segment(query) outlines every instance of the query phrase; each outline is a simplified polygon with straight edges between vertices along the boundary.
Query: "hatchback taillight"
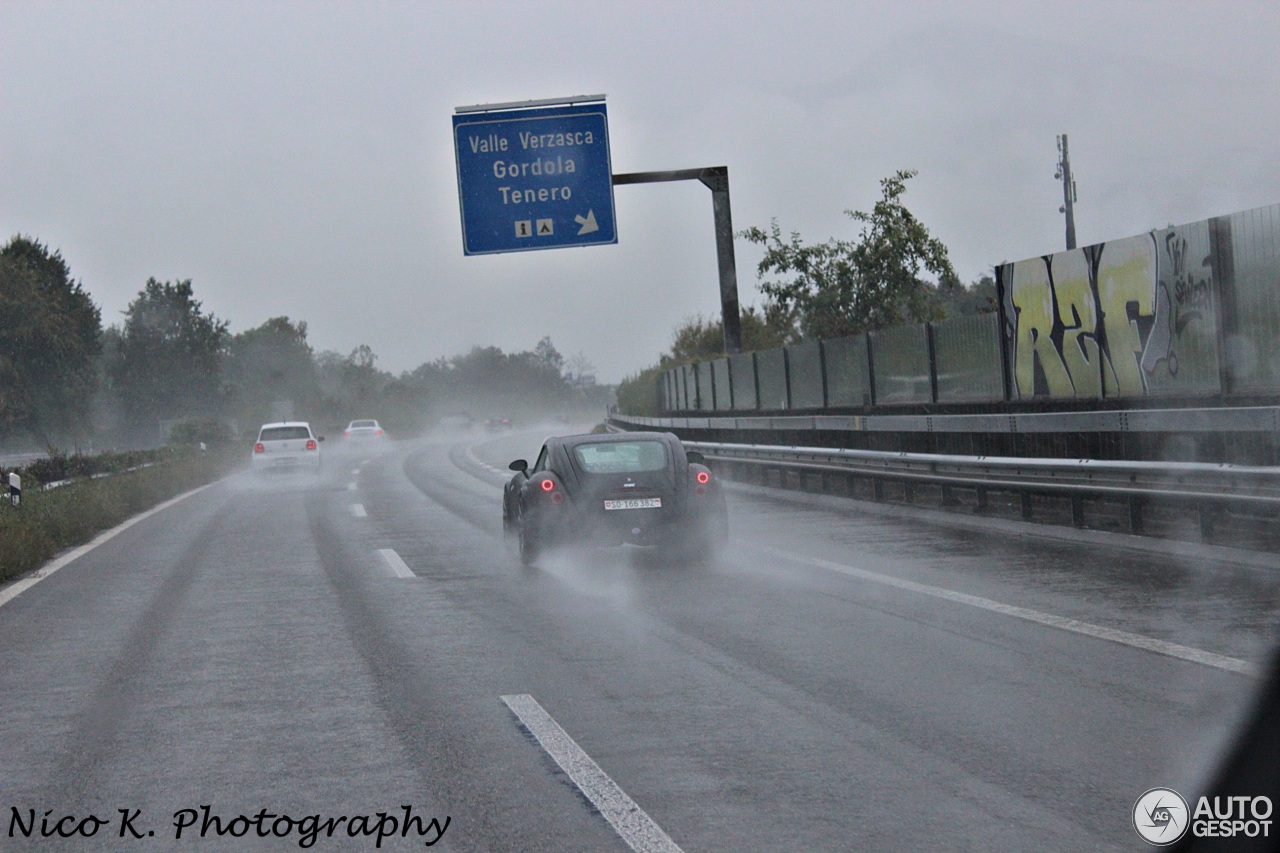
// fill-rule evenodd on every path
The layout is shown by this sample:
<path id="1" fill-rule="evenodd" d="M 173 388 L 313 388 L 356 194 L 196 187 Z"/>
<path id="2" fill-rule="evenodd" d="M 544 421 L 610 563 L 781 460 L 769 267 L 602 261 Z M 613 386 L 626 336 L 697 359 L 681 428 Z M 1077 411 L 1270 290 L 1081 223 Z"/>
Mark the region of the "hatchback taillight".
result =
<path id="1" fill-rule="evenodd" d="M 309 439 L 306 444 L 306 450 L 316 450 L 318 446 L 316 441 L 313 439 Z"/>
<path id="2" fill-rule="evenodd" d="M 701 471 L 696 474 L 696 479 L 699 484 L 705 484 L 709 483 L 710 479 L 710 474 L 705 471 Z"/>
<path id="3" fill-rule="evenodd" d="M 265 447 L 263 443 L 259 442 L 255 444 L 254 451 L 256 453 L 261 453 L 265 452 Z"/>

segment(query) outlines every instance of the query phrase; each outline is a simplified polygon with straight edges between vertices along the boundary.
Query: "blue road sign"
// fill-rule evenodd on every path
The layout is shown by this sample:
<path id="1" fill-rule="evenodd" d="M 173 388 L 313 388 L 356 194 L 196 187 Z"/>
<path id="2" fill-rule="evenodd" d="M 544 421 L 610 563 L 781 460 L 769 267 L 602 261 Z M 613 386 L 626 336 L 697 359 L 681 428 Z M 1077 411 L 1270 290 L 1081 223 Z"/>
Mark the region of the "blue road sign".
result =
<path id="1" fill-rule="evenodd" d="M 457 114 L 453 119 L 463 237 L 464 254 L 473 255 L 616 243 L 612 175 L 605 105 L 600 103 L 543 108 Z"/>

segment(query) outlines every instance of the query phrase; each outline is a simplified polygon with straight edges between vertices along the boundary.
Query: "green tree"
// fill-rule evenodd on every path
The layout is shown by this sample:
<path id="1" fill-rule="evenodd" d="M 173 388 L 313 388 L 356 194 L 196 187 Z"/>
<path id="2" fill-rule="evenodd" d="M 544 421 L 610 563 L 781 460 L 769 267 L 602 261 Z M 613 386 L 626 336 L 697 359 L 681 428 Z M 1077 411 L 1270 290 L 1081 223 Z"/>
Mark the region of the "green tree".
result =
<path id="1" fill-rule="evenodd" d="M 320 395 L 316 363 L 312 349 L 307 340 L 307 325 L 305 321 L 294 323 L 284 316 L 269 319 L 260 326 L 240 333 L 230 339 L 226 362 L 226 375 L 237 416 L 243 426 L 255 426 L 271 417 L 273 402 L 292 401 L 295 411 L 308 412 L 315 405 Z"/>
<path id="2" fill-rule="evenodd" d="M 191 280 L 162 283 L 151 277 L 125 312 L 125 321 L 112 363 L 107 367 L 109 376 L 125 416 L 138 439 L 149 442 L 158 437 L 152 426 L 155 420 L 217 414 L 224 399 L 222 363 L 228 340 L 227 323 L 203 312 L 200 302 L 194 298 Z"/>
<path id="3" fill-rule="evenodd" d="M 550 336 L 545 336 L 536 344 L 532 354 L 534 363 L 544 366 L 554 371 L 558 377 L 564 368 L 564 359 L 552 342 Z"/>
<path id="4" fill-rule="evenodd" d="M 370 418 L 387 419 L 382 411 L 386 389 L 393 380 L 392 376 L 376 367 L 377 355 L 368 345 L 362 343 L 345 356 L 333 351 L 322 351 L 315 359 L 322 400 L 320 420 L 329 428 L 338 428 L 355 418 Z M 384 422 L 383 426 L 396 426 Z"/>
<path id="5" fill-rule="evenodd" d="M 725 356 L 722 319 L 698 316 L 687 321 L 674 331 L 670 351 L 662 356 L 660 362 L 662 366 L 667 366 L 717 358 Z M 752 306 L 740 311 L 740 326 L 743 349 L 748 352 L 777 348 L 790 343 L 795 335 L 795 327 L 789 315 L 777 311 L 771 315 Z"/>
<path id="6" fill-rule="evenodd" d="M 993 313 L 998 310 L 995 281 L 992 275 L 984 274 L 976 281 L 965 287 L 958 282 L 939 283 L 938 298 L 947 318 Z"/>
<path id="7" fill-rule="evenodd" d="M 822 244 L 805 245 L 797 232 L 785 241 L 775 219 L 768 232 L 754 226 L 741 235 L 766 249 L 758 268 L 761 289 L 771 301 L 765 308 L 781 315 L 794 310 L 803 337 L 813 339 L 836 338 L 913 322 L 941 319 L 942 309 L 936 297 L 937 285 L 922 275 L 928 272 L 947 285 L 959 282 L 944 247 L 911 213 L 901 200 L 913 171 L 902 170 L 881 181 L 882 196 L 870 213 L 849 210 L 845 213 L 863 226 L 859 238 L 853 241 L 834 239 Z"/>
<path id="8" fill-rule="evenodd" d="M 45 446 L 60 438 L 77 443 L 87 435 L 92 401 L 98 386 L 98 361 L 102 334 L 100 310 L 71 274 L 62 256 L 29 237 L 15 236 L 0 251 L 0 433 L 26 433 Z"/>
<path id="9" fill-rule="evenodd" d="M 616 401 L 620 411 L 637 415 L 659 415 L 657 384 L 663 372 L 673 366 L 724 357 L 723 324 L 722 319 L 709 319 L 699 316 L 686 321 L 674 331 L 670 350 L 660 356 L 659 363 L 623 379 L 616 390 Z M 776 348 L 792 342 L 796 335 L 795 323 L 790 312 L 780 310 L 762 311 L 750 306 L 741 312 L 740 320 L 743 348 L 748 352 Z"/>

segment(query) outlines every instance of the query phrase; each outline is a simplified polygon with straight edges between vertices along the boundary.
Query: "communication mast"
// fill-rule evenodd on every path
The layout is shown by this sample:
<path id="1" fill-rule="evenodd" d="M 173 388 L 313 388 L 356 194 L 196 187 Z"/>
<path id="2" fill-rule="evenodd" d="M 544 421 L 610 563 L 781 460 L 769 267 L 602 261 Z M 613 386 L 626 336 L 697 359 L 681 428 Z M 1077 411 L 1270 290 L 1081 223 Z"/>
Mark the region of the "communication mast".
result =
<path id="1" fill-rule="evenodd" d="M 1059 211 L 1065 214 L 1066 228 L 1066 248 L 1070 250 L 1076 248 L 1076 235 L 1073 208 L 1074 203 L 1077 199 L 1076 194 L 1076 185 L 1070 169 L 1068 146 L 1068 138 L 1066 134 L 1057 136 L 1057 145 L 1059 156 L 1055 178 L 1062 181 L 1064 203 L 1060 206 Z"/>

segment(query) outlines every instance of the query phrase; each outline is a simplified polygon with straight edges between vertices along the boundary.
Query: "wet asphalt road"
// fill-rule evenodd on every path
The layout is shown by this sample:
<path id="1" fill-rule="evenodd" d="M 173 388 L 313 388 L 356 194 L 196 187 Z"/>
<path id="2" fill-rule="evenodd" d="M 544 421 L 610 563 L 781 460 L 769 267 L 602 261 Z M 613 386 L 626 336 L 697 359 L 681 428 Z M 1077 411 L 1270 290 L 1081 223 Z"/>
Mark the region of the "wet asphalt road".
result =
<path id="1" fill-rule="evenodd" d="M 1263 661 L 1280 604 L 1275 558 L 1234 563 L 1221 552 L 1187 546 L 1171 552 L 1113 535 L 1086 538 L 1008 522 L 936 523 L 931 514 L 748 488 L 730 492 L 732 547 L 709 566 L 668 565 L 638 548 L 549 556 L 529 571 L 517 566 L 500 541 L 500 494 L 507 460 L 536 455 L 540 434 L 470 434 L 370 447 L 330 447 L 323 477 L 236 475 L 140 522 L 0 607 L 0 789 L 5 849 L 298 849 L 301 829 L 282 839 L 199 835 L 199 821 L 175 842 L 175 815 L 206 806 L 224 820 L 261 813 L 329 818 L 405 813 L 450 822 L 434 849 L 457 851 L 625 851 L 631 847 L 601 812 L 632 802 L 650 818 L 637 837 L 656 851 L 965 849 L 1044 850 L 1144 849 L 1129 821 L 1134 800 L 1155 785 L 1193 792 L 1257 682 L 1243 670 Z M 519 721 L 501 697 L 530 696 L 628 800 L 591 801 Z M 23 838 L 14 821 L 32 814 L 109 819 L 93 838 Z M 375 838 L 340 831 L 312 850 L 374 850 Z M 425 849 L 423 838 L 386 838 L 380 849 Z M 121 834 L 120 808 L 143 838 Z"/>

